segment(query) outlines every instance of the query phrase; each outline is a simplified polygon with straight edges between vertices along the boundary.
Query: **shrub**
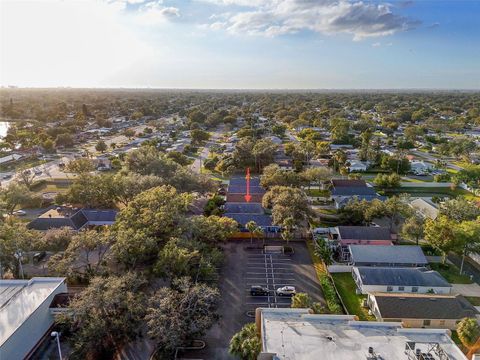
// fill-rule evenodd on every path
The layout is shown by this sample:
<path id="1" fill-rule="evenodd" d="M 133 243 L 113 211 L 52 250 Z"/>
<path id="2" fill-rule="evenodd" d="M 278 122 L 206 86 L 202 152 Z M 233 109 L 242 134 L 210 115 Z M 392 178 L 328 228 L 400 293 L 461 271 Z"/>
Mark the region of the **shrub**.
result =
<path id="1" fill-rule="evenodd" d="M 328 308 L 332 313 L 339 314 L 343 313 L 343 309 L 339 302 L 333 283 L 329 276 L 325 274 L 319 278 L 325 300 L 327 304 Z"/>
<path id="2" fill-rule="evenodd" d="M 475 344 L 478 339 L 480 335 L 480 328 L 478 324 L 476 319 L 470 318 L 465 318 L 458 324 L 457 328 L 458 336 L 464 346 L 469 347 Z"/>

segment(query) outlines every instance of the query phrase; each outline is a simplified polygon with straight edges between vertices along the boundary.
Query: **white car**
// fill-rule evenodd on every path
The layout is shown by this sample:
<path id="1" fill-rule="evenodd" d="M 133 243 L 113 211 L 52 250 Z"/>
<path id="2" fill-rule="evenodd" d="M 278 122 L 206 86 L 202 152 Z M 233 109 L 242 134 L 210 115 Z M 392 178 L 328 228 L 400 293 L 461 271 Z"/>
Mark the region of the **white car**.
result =
<path id="1" fill-rule="evenodd" d="M 27 213 L 23 210 L 16 210 L 18 211 L 14 211 L 13 214 L 13 215 L 20 216 L 25 216 L 26 214 Z"/>
<path id="2" fill-rule="evenodd" d="M 276 294 L 279 296 L 292 296 L 296 294 L 296 290 L 295 287 L 291 286 L 286 286 L 279 288 L 276 290 Z"/>

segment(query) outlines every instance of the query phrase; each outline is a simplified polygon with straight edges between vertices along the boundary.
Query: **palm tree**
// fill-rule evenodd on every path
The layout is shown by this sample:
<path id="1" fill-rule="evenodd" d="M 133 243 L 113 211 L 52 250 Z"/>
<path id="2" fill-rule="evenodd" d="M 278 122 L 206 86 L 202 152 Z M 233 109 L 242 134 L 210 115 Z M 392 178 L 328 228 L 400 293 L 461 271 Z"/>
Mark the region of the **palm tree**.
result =
<path id="1" fill-rule="evenodd" d="M 249 231 L 250 235 L 251 242 L 253 245 L 253 236 L 254 232 L 258 229 L 258 226 L 254 220 L 247 222 L 245 226 L 248 231 Z"/>
<path id="2" fill-rule="evenodd" d="M 229 350 L 230 354 L 238 357 L 243 360 L 256 360 L 261 350 L 261 343 L 260 338 L 257 331 L 255 323 L 249 323 L 244 326 L 239 332 L 234 335 L 230 341 L 230 345 Z"/>

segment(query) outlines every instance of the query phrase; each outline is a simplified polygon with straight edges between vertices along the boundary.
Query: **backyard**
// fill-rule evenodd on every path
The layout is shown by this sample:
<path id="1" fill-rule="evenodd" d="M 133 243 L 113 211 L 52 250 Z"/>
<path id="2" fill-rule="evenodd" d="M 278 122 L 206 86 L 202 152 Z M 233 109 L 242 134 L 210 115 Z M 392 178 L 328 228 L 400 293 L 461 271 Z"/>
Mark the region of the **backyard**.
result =
<path id="1" fill-rule="evenodd" d="M 466 275 L 461 275 L 459 270 L 456 266 L 452 264 L 430 263 L 429 265 L 431 269 L 439 272 L 449 283 L 458 284 L 470 284 L 474 282 Z"/>
<path id="2" fill-rule="evenodd" d="M 400 187 L 398 188 L 385 190 L 385 195 L 391 196 L 404 193 L 419 197 L 446 197 L 444 196 L 455 197 L 461 195 L 470 200 L 480 200 L 480 197 L 476 196 L 472 193 L 468 191 L 458 187 L 454 189 L 447 187 Z"/>
<path id="3" fill-rule="evenodd" d="M 335 273 L 331 274 L 338 292 L 349 314 L 357 315 L 360 320 L 371 321 L 375 321 L 375 317 L 368 314 L 368 308 L 364 308 L 362 305 L 363 301 L 368 297 L 365 295 L 361 295 L 356 294 L 356 286 L 354 281 L 350 272 L 346 273 Z"/>

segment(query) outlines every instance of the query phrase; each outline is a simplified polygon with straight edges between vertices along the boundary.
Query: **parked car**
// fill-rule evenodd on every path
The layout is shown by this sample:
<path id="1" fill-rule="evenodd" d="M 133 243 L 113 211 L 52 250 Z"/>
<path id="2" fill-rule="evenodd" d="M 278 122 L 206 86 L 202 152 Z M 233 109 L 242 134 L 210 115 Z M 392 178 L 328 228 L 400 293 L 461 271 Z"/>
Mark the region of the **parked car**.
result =
<path id="1" fill-rule="evenodd" d="M 25 216 L 26 214 L 27 213 L 23 210 L 16 210 L 18 211 L 14 211 L 13 214 L 13 215 L 20 216 Z"/>
<path id="2" fill-rule="evenodd" d="M 256 285 L 250 287 L 250 294 L 253 296 L 268 296 L 270 292 L 268 289 L 268 288 L 262 286 Z"/>
<path id="3" fill-rule="evenodd" d="M 276 290 L 276 294 L 279 296 L 292 296 L 296 294 L 296 290 L 295 287 L 291 286 L 286 286 L 279 288 Z"/>
<path id="4" fill-rule="evenodd" d="M 3 178 L 5 180 L 11 179 L 12 177 L 12 175 L 10 174 L 6 174 L 8 175 L 4 175 Z"/>
<path id="5" fill-rule="evenodd" d="M 45 251 L 40 251 L 42 252 L 36 252 L 33 256 L 33 261 L 37 263 L 44 259 L 46 256 L 47 255 Z"/>
<path id="6" fill-rule="evenodd" d="M 35 169 L 34 172 L 34 174 L 38 176 L 42 174 L 42 171 L 38 169 Z"/>

